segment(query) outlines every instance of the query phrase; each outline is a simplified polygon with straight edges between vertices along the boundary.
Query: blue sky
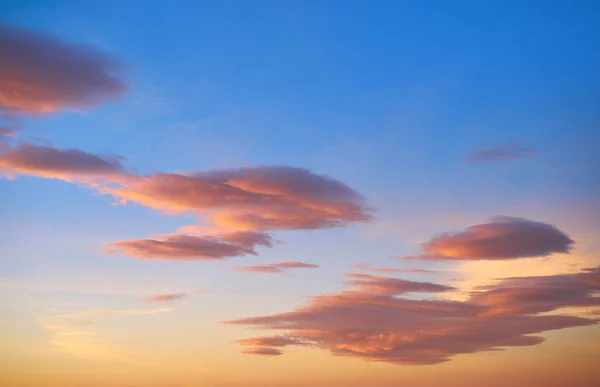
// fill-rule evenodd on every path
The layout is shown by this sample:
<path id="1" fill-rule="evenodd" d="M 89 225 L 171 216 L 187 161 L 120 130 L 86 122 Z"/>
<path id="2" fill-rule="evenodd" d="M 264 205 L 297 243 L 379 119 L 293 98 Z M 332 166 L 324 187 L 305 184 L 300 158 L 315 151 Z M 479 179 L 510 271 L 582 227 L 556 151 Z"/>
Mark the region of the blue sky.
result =
<path id="1" fill-rule="evenodd" d="M 254 311 L 244 300 L 233 301 L 242 314 L 263 314 L 282 310 L 292 300 L 338 290 L 349 265 L 364 262 L 386 267 L 393 263 L 392 256 L 418 253 L 420 243 L 437 234 L 483 222 L 495 215 L 523 216 L 554 224 L 565 218 L 566 228 L 578 232 L 595 223 L 592 214 L 599 209 L 600 181 L 594 172 L 599 166 L 600 85 L 599 2 L 590 1 L 431 1 L 220 1 L 9 1 L 0 6 L 1 21 L 76 43 L 85 43 L 112 53 L 128 65 L 129 91 L 122 98 L 80 113 L 66 112 L 19 120 L 24 129 L 18 141 L 43 143 L 95 153 L 120 155 L 139 172 L 190 172 L 247 165 L 288 165 L 306 168 L 338 179 L 364 195 L 376 212 L 373 223 L 347 228 L 307 231 L 278 231 L 275 236 L 284 242 L 252 259 L 256 264 L 286 259 L 320 263 L 322 270 L 288 288 L 288 276 L 265 280 L 231 270 L 247 258 L 235 258 L 228 262 L 194 262 L 144 261 L 97 254 L 105 242 L 170 233 L 197 220 L 192 215 L 169 216 L 138 205 L 111 206 L 112 198 L 63 181 L 20 176 L 15 180 L 0 179 L 0 244 L 8 259 L 0 261 L 2 277 L 20 281 L 71 282 L 76 289 L 84 282 L 165 288 L 243 290 L 258 295 Z M 540 151 L 534 157 L 470 165 L 466 159 L 473 150 L 515 142 Z M 88 295 L 62 295 L 69 299 L 108 303 Z M 418 267 L 452 267 L 445 263 L 426 263 Z M 219 311 L 219 301 L 212 301 L 212 312 Z M 585 227 L 572 219 L 585 219 Z"/>

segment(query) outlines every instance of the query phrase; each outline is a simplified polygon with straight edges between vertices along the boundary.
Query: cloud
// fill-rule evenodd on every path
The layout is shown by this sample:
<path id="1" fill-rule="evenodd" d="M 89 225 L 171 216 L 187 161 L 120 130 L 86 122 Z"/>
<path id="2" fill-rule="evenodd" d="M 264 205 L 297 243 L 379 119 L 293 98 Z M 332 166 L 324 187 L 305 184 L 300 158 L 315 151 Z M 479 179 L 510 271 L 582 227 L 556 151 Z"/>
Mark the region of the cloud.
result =
<path id="1" fill-rule="evenodd" d="M 297 261 L 283 261 L 278 263 L 265 265 L 248 266 L 244 266 L 236 268 L 238 271 L 254 273 L 267 273 L 276 274 L 283 273 L 283 269 L 306 268 L 318 268 L 318 265 L 310 264 L 305 263 Z"/>
<path id="2" fill-rule="evenodd" d="M 176 293 L 172 294 L 159 294 L 151 296 L 148 297 L 143 299 L 142 302 L 150 303 L 159 302 L 169 302 L 188 297 L 188 294 L 184 293 Z"/>
<path id="3" fill-rule="evenodd" d="M 14 130 L 7 127 L 0 126 L 0 136 L 14 137 L 15 136 L 15 132 Z"/>
<path id="4" fill-rule="evenodd" d="M 509 278 L 475 292 L 465 301 L 449 301 L 441 298 L 411 299 L 400 296 L 408 292 L 442 292 L 451 287 L 430 283 L 421 283 L 391 278 L 352 274 L 346 284 L 355 288 L 337 293 L 312 297 L 308 304 L 286 313 L 238 319 L 224 323 L 286 332 L 285 336 L 262 337 L 240 340 L 241 345 L 272 346 L 310 346 L 330 351 L 334 355 L 353 357 L 364 360 L 406 365 L 427 365 L 449 361 L 457 355 L 502 350 L 508 347 L 537 345 L 545 340 L 538 334 L 551 330 L 597 324 L 600 320 L 557 313 L 561 308 L 599 306 L 600 299 L 593 295 L 600 290 L 600 266 L 574 274 L 516 278 Z"/>
<path id="5" fill-rule="evenodd" d="M 0 23 L 0 101 L 0 112 L 8 115 L 23 114 L 34 114 L 56 112 L 66 110 L 79 110 L 94 106 L 104 101 L 117 98 L 125 92 L 126 86 L 122 78 L 125 67 L 112 56 L 88 46 L 67 43 L 59 39 Z"/>
<path id="6" fill-rule="evenodd" d="M 246 255 L 256 255 L 255 246 L 272 247 L 273 241 L 269 235 L 258 232 L 244 231 L 212 236 L 194 236 L 179 234 L 166 235 L 161 239 L 137 239 L 113 242 L 108 244 L 108 248 L 104 253 L 115 254 L 122 254 L 136 258 L 145 259 L 186 260 L 220 260 L 232 257 Z"/>
<path id="7" fill-rule="evenodd" d="M 249 348 L 244 350 L 243 353 L 248 354 L 256 355 L 269 356 L 278 356 L 282 354 L 282 352 L 281 351 L 274 348 L 270 348 L 258 347 L 256 348 Z"/>
<path id="8" fill-rule="evenodd" d="M 538 154 L 538 149 L 533 147 L 521 147 L 516 142 L 493 147 L 475 149 L 469 156 L 468 161 L 472 164 L 478 164 L 491 161 L 524 158 L 534 156 Z"/>
<path id="9" fill-rule="evenodd" d="M 362 197 L 356 192 L 342 183 L 325 176 L 315 174 L 306 169 L 280 166 L 263 166 L 211 171 L 191 174 L 159 173 L 139 179 L 116 189 L 110 188 L 102 189 L 104 193 L 110 194 L 121 200 L 129 201 L 170 213 L 184 213 L 189 212 L 207 215 L 209 220 L 218 228 L 234 230 L 266 230 L 311 229 L 346 226 L 354 223 L 369 221 L 371 217 Z"/>
<path id="10" fill-rule="evenodd" d="M 436 274 L 438 271 L 423 269 L 406 269 L 384 268 L 380 268 L 374 267 L 369 264 L 356 264 L 349 267 L 353 268 L 378 273 L 386 274 L 393 273 L 404 273 L 427 274 Z"/>
<path id="11" fill-rule="evenodd" d="M 119 157 L 90 154 L 76 149 L 59 149 L 47 146 L 39 146 L 28 144 L 22 144 L 16 147 L 8 147 L 0 152 L 0 171 L 6 175 L 25 175 L 69 181 L 77 181 L 104 180 L 115 181 L 125 179 L 128 175 Z"/>
<path id="12" fill-rule="evenodd" d="M 260 337 L 238 340 L 237 342 L 242 345 L 247 346 L 255 346 L 278 347 L 282 347 L 286 346 L 301 343 L 298 339 L 293 338 L 284 336 L 276 336 L 272 337 Z"/>
<path id="13" fill-rule="evenodd" d="M 350 274 L 346 276 L 354 279 L 343 283 L 359 288 L 359 293 L 385 295 L 390 296 L 416 292 L 430 292 L 434 293 L 455 290 L 454 287 L 427 282 L 418 282 L 394 278 L 374 276 L 365 274 Z"/>
<path id="14" fill-rule="evenodd" d="M 569 253 L 574 243 L 568 236 L 553 225 L 521 218 L 503 217 L 496 217 L 491 222 L 472 226 L 461 232 L 443 234 L 421 245 L 424 253 L 417 256 L 408 256 L 407 259 L 436 260 L 502 260 L 533 257 L 543 257 L 556 253 Z"/>

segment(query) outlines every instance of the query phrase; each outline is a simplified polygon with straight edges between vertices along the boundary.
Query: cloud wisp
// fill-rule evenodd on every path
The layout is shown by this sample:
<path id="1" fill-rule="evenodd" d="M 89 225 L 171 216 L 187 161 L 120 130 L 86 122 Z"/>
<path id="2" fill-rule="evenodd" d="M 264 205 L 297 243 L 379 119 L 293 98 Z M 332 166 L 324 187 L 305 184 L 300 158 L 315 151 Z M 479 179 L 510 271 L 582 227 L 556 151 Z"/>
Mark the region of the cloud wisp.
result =
<path id="1" fill-rule="evenodd" d="M 352 268 L 382 274 L 401 273 L 426 274 L 435 274 L 439 273 L 439 271 L 424 269 L 408 269 L 386 268 L 381 268 L 375 267 L 369 264 L 357 264 L 349 266 Z"/>
<path id="2" fill-rule="evenodd" d="M 91 154 L 75 149 L 60 149 L 48 146 L 39 146 L 28 144 L 23 144 L 13 147 L 7 147 L 0 151 L 0 171 L 6 176 L 26 175 L 51 179 L 58 179 L 70 182 L 95 181 L 99 180 L 106 181 L 122 181 L 133 176 L 125 170 L 120 157 Z"/>
<path id="3" fill-rule="evenodd" d="M 127 87 L 123 77 L 125 66 L 111 55 L 85 45 L 67 43 L 59 39 L 5 24 L 0 22 L 0 99 L 0 113 L 8 115 L 32 115 L 69 110 L 82 110 L 96 105 L 104 101 L 118 98 L 126 91 Z"/>
<path id="4" fill-rule="evenodd" d="M 237 267 L 236 270 L 243 272 L 254 273 L 281 274 L 287 269 L 307 269 L 318 268 L 319 266 L 314 264 L 310 264 L 298 261 L 283 261 L 278 263 L 262 265 L 246 266 Z"/>
<path id="5" fill-rule="evenodd" d="M 509 217 L 496 217 L 491 222 L 472 226 L 461 232 L 445 233 L 422 244 L 423 253 L 416 256 L 407 256 L 406 259 L 429 260 L 505 260 L 536 257 L 545 257 L 555 253 L 569 253 L 574 243 L 566 234 L 554 226 L 546 223 L 519 218 Z"/>
<path id="6" fill-rule="evenodd" d="M 174 293 L 172 294 L 159 294 L 150 296 L 143 299 L 141 301 L 145 303 L 166 303 L 182 299 L 189 297 L 189 295 L 185 293 Z"/>
<path id="7" fill-rule="evenodd" d="M 533 147 L 523 147 L 516 143 L 511 143 L 493 147 L 481 148 L 475 150 L 469 155 L 468 162 L 472 164 L 478 164 L 495 161 L 504 160 L 532 157 L 538 154 L 538 149 Z"/>
<path id="8" fill-rule="evenodd" d="M 164 235 L 161 239 L 137 239 L 113 242 L 108 244 L 108 249 L 103 253 L 112 254 L 122 254 L 136 258 L 143 259 L 186 260 L 221 260 L 233 257 L 247 255 L 257 255 L 255 246 L 272 247 L 274 242 L 269 235 L 258 232 L 243 231 L 219 235 L 201 236 L 194 236 L 179 234 Z"/>
<path id="9" fill-rule="evenodd" d="M 294 346 L 309 346 L 329 351 L 335 355 L 347 356 L 369 361 L 385 362 L 402 365 L 428 365 L 449 361 L 457 355 L 502 350 L 508 347 L 538 345 L 545 340 L 538 335 L 546 331 L 598 324 L 599 319 L 557 314 L 561 307 L 598 307 L 600 298 L 593 295 L 600 290 L 600 266 L 574 274 L 537 277 L 509 278 L 473 293 L 469 299 L 463 302 L 445 300 L 441 298 L 417 299 L 402 297 L 408 293 L 423 292 L 442 293 L 454 289 L 449 286 L 424 282 L 416 282 L 385 277 L 351 274 L 347 283 L 354 288 L 333 294 L 313 297 L 307 305 L 286 313 L 233 320 L 225 323 L 286 332 L 284 336 L 265 336 L 240 340 L 240 345 L 249 346 L 251 351 L 263 348 Z"/>

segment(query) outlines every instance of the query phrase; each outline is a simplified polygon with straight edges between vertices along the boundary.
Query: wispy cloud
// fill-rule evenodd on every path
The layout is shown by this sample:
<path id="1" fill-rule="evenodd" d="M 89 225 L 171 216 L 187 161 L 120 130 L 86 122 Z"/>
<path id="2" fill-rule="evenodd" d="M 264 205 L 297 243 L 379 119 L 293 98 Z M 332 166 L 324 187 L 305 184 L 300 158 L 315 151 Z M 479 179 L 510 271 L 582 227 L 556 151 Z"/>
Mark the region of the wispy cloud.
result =
<path id="1" fill-rule="evenodd" d="M 432 270 L 424 269 L 408 269 L 386 268 L 382 268 L 374 267 L 369 264 L 356 264 L 350 266 L 351 268 L 378 273 L 384 274 L 397 273 L 402 273 L 425 274 L 435 274 L 440 272 Z"/>
<path id="2" fill-rule="evenodd" d="M 531 157 L 538 154 L 538 149 L 533 147 L 523 147 L 516 143 L 507 144 L 491 147 L 475 149 L 469 156 L 468 161 L 472 164 L 477 164 L 494 161 Z"/>
<path id="3" fill-rule="evenodd" d="M 247 266 L 237 267 L 236 270 L 244 272 L 255 273 L 262 273 L 279 274 L 283 273 L 285 269 L 296 269 L 301 268 L 303 269 L 316 268 L 320 267 L 318 265 L 310 264 L 297 261 L 283 261 L 278 263 L 263 265 Z"/>
<path id="4" fill-rule="evenodd" d="M 272 238 L 266 234 L 258 232 L 247 231 L 245 232 L 236 232 L 219 235 L 201 236 L 194 236 L 178 234 L 167 235 L 160 239 L 138 239 L 112 242 L 104 252 L 110 254 L 123 254 L 133 257 L 143 259 L 186 260 L 222 260 L 227 258 L 245 255 L 257 255 L 255 246 L 272 247 Z"/>
<path id="5" fill-rule="evenodd" d="M 256 355 L 269 356 L 278 356 L 283 354 L 280 350 L 273 348 L 261 347 L 257 347 L 255 348 L 250 348 L 243 350 L 243 353 L 248 354 Z"/>
<path id="6" fill-rule="evenodd" d="M 165 302 L 169 302 L 189 297 L 189 295 L 185 293 L 176 293 L 172 294 L 159 294 L 150 296 L 143 299 L 142 298 L 142 302 L 148 303 Z"/>
<path id="7" fill-rule="evenodd" d="M 127 173 L 121 162 L 121 158 L 114 156 L 99 155 L 87 153 L 76 149 L 60 149 L 48 146 L 39 146 L 28 144 L 22 144 L 16 147 L 7 147 L 0 151 L 0 172 L 7 176 L 24 175 L 63 180 L 72 182 L 83 181 L 101 180 L 116 181 L 124 179 L 131 175 Z"/>

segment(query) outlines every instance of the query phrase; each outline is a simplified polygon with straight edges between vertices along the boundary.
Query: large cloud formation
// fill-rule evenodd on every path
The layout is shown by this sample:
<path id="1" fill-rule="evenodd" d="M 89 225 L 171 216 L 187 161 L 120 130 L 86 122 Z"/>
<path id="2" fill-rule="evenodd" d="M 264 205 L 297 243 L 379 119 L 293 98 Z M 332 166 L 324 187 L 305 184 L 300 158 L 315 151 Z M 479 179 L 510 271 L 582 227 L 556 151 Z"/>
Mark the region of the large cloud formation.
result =
<path id="1" fill-rule="evenodd" d="M 251 347 L 244 353 L 257 353 L 291 345 L 311 346 L 329 351 L 333 354 L 358 358 L 364 360 L 406 365 L 422 365 L 435 364 L 451 360 L 456 355 L 499 350 L 514 346 L 530 346 L 540 344 L 544 339 L 537 335 L 545 331 L 597 324 L 597 319 L 557 314 L 558 309 L 568 307 L 592 307 L 600 305 L 600 297 L 594 297 L 594 293 L 600 291 L 600 266 L 575 274 L 538 277 L 510 278 L 473 293 L 467 301 L 456 302 L 435 298 L 418 299 L 403 297 L 406 293 L 423 292 L 438 293 L 451 290 L 449 286 L 408 281 L 393 278 L 362 275 L 349 275 L 354 279 L 346 283 L 356 288 L 338 293 L 313 297 L 309 304 L 290 312 L 266 316 L 254 317 L 224 322 L 228 324 L 244 325 L 262 329 L 285 331 L 284 335 L 258 337 L 240 340 L 240 344 Z"/>
<path id="2" fill-rule="evenodd" d="M 424 252 L 418 256 L 409 256 L 408 259 L 438 260 L 502 260 L 533 257 L 543 257 L 556 253 L 569 253 L 574 242 L 568 236 L 553 225 L 521 218 L 505 217 L 496 217 L 491 222 L 472 226 L 461 232 L 443 234 L 421 245 Z"/>
<path id="3" fill-rule="evenodd" d="M 39 146 L 28 144 L 23 144 L 15 147 L 8 147 L 0 152 L 0 171 L 5 175 L 25 175 L 69 181 L 87 181 L 99 179 L 113 181 L 123 179 L 128 175 L 119 157 L 90 154 L 76 149 L 60 149 L 47 146 Z"/>
<path id="4" fill-rule="evenodd" d="M 164 235 L 161 239 L 139 239 L 120 241 L 110 243 L 105 253 L 114 254 L 125 254 L 132 257 L 143 259 L 186 260 L 221 260 L 231 257 L 246 255 L 256 255 L 255 246 L 272 247 L 273 240 L 269 235 L 258 232 L 235 232 L 227 234 L 206 236 L 195 236 L 179 234 Z"/>
<path id="5" fill-rule="evenodd" d="M 78 110 L 93 106 L 103 101 L 119 97 L 127 88 L 122 78 L 124 66 L 112 56 L 84 45 L 77 45 L 64 42 L 59 39 L 24 30 L 20 28 L 0 23 L 0 98 L 0 114 L 35 114 L 69 110 Z"/>
<path id="6" fill-rule="evenodd" d="M 511 143 L 493 147 L 475 149 L 469 156 L 468 161 L 472 164 L 478 164 L 492 161 L 513 159 L 524 158 L 534 156 L 538 153 L 538 149 L 533 147 L 523 147 L 515 143 Z"/>
<path id="7" fill-rule="evenodd" d="M 370 216 L 361 196 L 343 183 L 301 168 L 278 166 L 260 166 L 235 169 L 209 171 L 191 174 L 161 173 L 143 178 L 117 189 L 107 189 L 106 192 L 120 199 L 135 202 L 156 209 L 174 213 L 194 212 L 201 214 L 209 214 L 209 218 L 216 226 L 239 230 L 313 229 L 344 226 L 352 223 L 369 221 Z"/>
<path id="8" fill-rule="evenodd" d="M 236 268 L 239 271 L 253 273 L 282 274 L 286 269 L 295 269 L 302 268 L 306 269 L 313 268 L 318 268 L 319 266 L 314 264 L 310 264 L 302 262 L 296 261 L 284 261 L 277 263 L 264 265 L 244 266 Z"/>

